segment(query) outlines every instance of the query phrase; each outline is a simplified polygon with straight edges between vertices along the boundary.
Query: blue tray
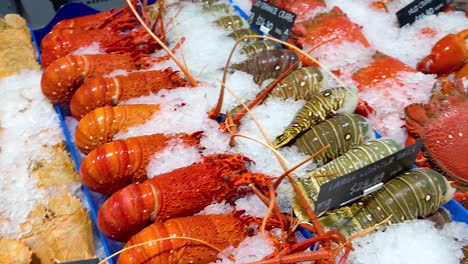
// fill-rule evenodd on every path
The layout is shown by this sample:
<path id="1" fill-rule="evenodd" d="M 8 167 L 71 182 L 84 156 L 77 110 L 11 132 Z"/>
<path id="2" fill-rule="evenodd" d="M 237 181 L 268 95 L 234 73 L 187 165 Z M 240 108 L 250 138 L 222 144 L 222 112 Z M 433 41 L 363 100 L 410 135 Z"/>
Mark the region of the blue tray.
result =
<path id="1" fill-rule="evenodd" d="M 87 15 L 98 13 L 99 11 L 88 6 L 82 3 L 69 3 L 62 6 L 57 12 L 55 16 L 48 25 L 40 29 L 32 30 L 32 38 L 40 59 L 40 53 L 39 44 L 46 34 L 52 29 L 54 25 L 62 20 Z M 78 171 L 81 162 L 76 147 L 72 141 L 70 132 L 65 123 L 65 117 L 69 115 L 68 105 L 55 105 L 55 108 L 60 120 L 69 150 L 76 167 Z M 82 186 L 85 195 L 91 209 L 91 215 L 94 223 L 97 223 L 97 211 L 108 197 L 102 194 L 89 190 L 86 186 Z M 464 222 L 468 224 L 468 211 L 457 202 L 454 199 L 443 206 L 450 211 L 454 221 Z M 98 234 L 106 255 L 109 256 L 122 248 L 124 244 L 107 238 L 103 235 L 101 231 L 96 227 Z M 247 20 L 248 18 L 246 14 L 236 5 L 232 4 L 231 0 L 230 1 L 233 7 L 239 14 Z M 109 263 L 113 264 L 114 260 L 109 260 Z M 156 1 L 148 1 L 153 4 Z M 377 137 L 381 136 L 376 132 Z"/>

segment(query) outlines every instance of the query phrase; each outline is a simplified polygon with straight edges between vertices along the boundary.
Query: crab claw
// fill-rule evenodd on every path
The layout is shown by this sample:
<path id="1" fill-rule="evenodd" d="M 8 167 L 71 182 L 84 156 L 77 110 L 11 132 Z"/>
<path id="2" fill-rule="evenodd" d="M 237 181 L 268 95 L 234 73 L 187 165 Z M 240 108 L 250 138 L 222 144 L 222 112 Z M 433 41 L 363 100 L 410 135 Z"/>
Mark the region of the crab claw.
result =
<path id="1" fill-rule="evenodd" d="M 440 74 L 448 74 L 462 67 L 468 58 L 468 50 L 466 40 L 468 37 L 468 29 L 465 29 L 456 34 L 448 34 L 437 42 L 432 49 L 430 54 L 421 60 L 417 65 L 417 69 L 425 73 Z"/>

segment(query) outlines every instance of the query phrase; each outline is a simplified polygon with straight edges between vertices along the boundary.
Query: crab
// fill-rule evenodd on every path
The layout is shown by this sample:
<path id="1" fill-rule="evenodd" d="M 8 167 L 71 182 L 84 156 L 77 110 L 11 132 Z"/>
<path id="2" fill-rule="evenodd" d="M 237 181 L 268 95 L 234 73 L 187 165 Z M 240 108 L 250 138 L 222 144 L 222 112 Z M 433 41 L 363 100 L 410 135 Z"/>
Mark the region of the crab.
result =
<path id="1" fill-rule="evenodd" d="M 423 158 L 418 160 L 417 166 L 429 166 L 443 174 L 453 182 L 453 186 L 459 191 L 468 191 L 468 114 L 468 99 L 467 84 L 461 81 L 456 82 L 452 90 L 445 92 L 435 86 L 430 102 L 426 104 L 413 104 L 409 105 L 405 108 L 406 118 L 406 128 L 409 134 L 409 143 L 415 138 L 422 138 L 424 141 L 422 152 Z"/>

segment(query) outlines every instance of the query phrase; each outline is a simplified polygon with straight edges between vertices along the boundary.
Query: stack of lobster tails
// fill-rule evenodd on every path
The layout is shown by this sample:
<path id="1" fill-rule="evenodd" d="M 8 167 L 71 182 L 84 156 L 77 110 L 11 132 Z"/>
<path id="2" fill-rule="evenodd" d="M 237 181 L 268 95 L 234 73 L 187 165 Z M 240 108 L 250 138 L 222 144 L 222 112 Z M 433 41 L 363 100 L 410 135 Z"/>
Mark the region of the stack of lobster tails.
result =
<path id="1" fill-rule="evenodd" d="M 285 42 L 258 35 L 241 16 L 235 14 L 230 5 L 213 0 L 187 1 L 160 1 L 148 8 L 145 1 L 128 1 L 129 6 L 91 16 L 62 21 L 44 38 L 41 45 L 44 70 L 41 81 L 42 93 L 54 104 L 69 104 L 72 116 L 79 121 L 74 132 L 76 146 L 84 155 L 79 170 L 82 184 L 107 198 L 99 209 L 96 221 L 100 232 L 112 240 L 126 243 L 117 263 L 209 263 L 224 258 L 240 263 L 296 263 L 308 261 L 323 264 L 344 263 L 352 249 L 351 240 L 381 225 L 426 217 L 437 211 L 454 194 L 444 175 L 466 182 L 465 155 L 455 155 L 446 148 L 454 140 L 462 142 L 468 133 L 462 112 L 467 106 L 467 89 L 457 80 L 452 89 L 441 89 L 427 105 L 416 104 L 406 107 L 406 127 L 413 137 L 425 139 L 424 151 L 432 168 L 420 168 L 407 171 L 383 185 L 381 189 L 347 206 L 317 214 L 314 208 L 324 184 L 395 154 L 403 148 L 403 143 L 391 138 L 376 139 L 373 126 L 380 109 L 366 108 L 362 93 L 379 92 L 390 87 L 405 86 L 400 73 L 418 74 L 418 70 L 447 75 L 464 67 L 458 60 L 443 66 L 444 74 L 433 65 L 441 63 L 433 53 L 416 67 L 374 49 L 361 29 L 340 7 L 327 7 L 324 0 L 275 0 L 267 1 L 298 15 L 289 40 Z M 339 48 L 348 45 L 354 45 L 366 51 L 368 56 L 359 63 L 347 61 L 328 69 L 324 59 L 310 56 L 316 51 Z M 237 247 L 250 237 L 257 237 L 272 247 L 271 251 L 253 261 L 236 259 L 224 250 L 230 246 Z M 215 43 L 204 30 L 198 35 L 200 20 L 222 40 L 219 49 L 233 48 L 219 63 L 201 47 L 191 47 L 198 41 L 207 46 Z M 250 145 L 252 122 L 264 133 L 264 141 L 257 139 L 260 151 Z M 467 55 L 459 39 L 466 39 L 466 32 L 462 31 L 448 40 L 458 42 L 452 54 Z M 93 44 L 99 46 L 100 54 L 82 54 L 75 51 Z M 299 226 L 315 235 L 300 241 L 294 236 Z M 192 77 L 188 68 L 195 60 L 205 64 L 195 68 L 197 81 Z M 242 201 L 264 208 L 258 213 L 243 207 Z M 302 160 L 296 168 L 306 163 L 304 171 L 289 168 L 291 160 Z M 260 123 L 278 118 L 268 129 L 262 129 Z M 443 134 L 441 124 L 455 129 Z M 288 107 L 289 113 L 275 113 Z M 225 100 L 226 89 L 233 95 Z M 442 116 L 448 111 L 456 118 Z M 284 174 L 273 168 L 279 164 Z M 224 100 L 234 108 L 223 107 Z M 281 188 L 293 189 L 287 195 Z M 262 150 L 266 145 L 274 154 Z M 198 11 L 197 18 L 189 12 Z M 231 87 L 245 85 L 255 88 Z"/>

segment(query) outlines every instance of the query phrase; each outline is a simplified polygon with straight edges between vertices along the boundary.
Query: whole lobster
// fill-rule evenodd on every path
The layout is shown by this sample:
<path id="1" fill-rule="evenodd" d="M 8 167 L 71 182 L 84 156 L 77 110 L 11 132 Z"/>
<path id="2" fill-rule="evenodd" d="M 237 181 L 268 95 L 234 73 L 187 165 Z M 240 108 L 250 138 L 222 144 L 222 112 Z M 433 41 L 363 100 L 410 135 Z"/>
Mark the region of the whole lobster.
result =
<path id="1" fill-rule="evenodd" d="M 196 145 L 200 143 L 202 132 L 197 132 L 189 135 L 184 133 L 171 135 L 157 134 L 134 137 L 129 138 L 106 143 L 98 147 L 87 155 L 83 160 L 80 167 L 80 174 L 83 184 L 93 190 L 106 194 L 110 194 L 131 183 L 147 181 L 147 168 L 152 156 L 171 145 L 171 143 L 188 146 Z"/>
<path id="2" fill-rule="evenodd" d="M 252 174 L 247 171 L 246 164 L 250 160 L 240 155 L 228 154 L 215 154 L 204 157 L 202 161 L 191 165 L 158 175 L 140 184 L 132 184 L 114 193 L 101 207 L 98 214 L 98 226 L 105 235 L 115 240 L 126 241 L 150 222 L 160 222 L 176 217 L 193 215 L 215 201 L 219 202 L 225 199 L 231 198 L 236 195 L 237 189 L 246 179 L 252 179 L 252 183 L 266 181 L 269 177 L 259 174 Z"/>
<path id="3" fill-rule="evenodd" d="M 132 72 L 126 75 L 122 75 L 111 77 L 98 77 L 85 81 L 76 91 L 73 95 L 70 102 L 70 110 L 73 116 L 80 119 L 89 112 L 97 108 L 108 105 L 114 106 L 122 101 L 152 93 L 156 93 L 163 89 L 171 89 L 184 86 L 188 83 L 180 76 L 178 71 L 173 71 L 170 67 L 163 70 L 153 71 Z"/>
<path id="4" fill-rule="evenodd" d="M 58 24 L 45 36 L 41 42 L 41 62 L 44 68 L 59 58 L 70 54 L 79 48 L 87 46 L 93 43 L 98 43 L 101 49 L 107 52 L 114 51 L 121 51 L 138 50 L 145 53 L 151 53 L 160 47 L 143 28 L 138 28 L 139 23 L 131 12 L 128 6 L 116 12 L 112 12 L 96 15 L 91 15 L 87 18 L 92 22 L 83 22 L 83 19 L 76 19 L 66 20 Z M 160 33 L 160 38 L 165 38 Z M 157 31 L 163 32 L 163 28 Z"/>
<path id="5" fill-rule="evenodd" d="M 216 260 L 218 252 L 211 247 L 193 241 L 178 239 L 177 237 L 189 237 L 195 239 L 205 240 L 210 237 L 209 243 L 216 248 L 222 249 L 232 245 L 238 245 L 246 236 L 246 231 L 242 227 L 241 218 L 228 214 L 222 215 L 203 215 L 172 219 L 164 223 L 155 223 L 142 230 L 127 243 L 125 247 L 130 247 L 137 244 L 161 238 L 175 237 L 171 240 L 161 241 L 153 243 L 121 253 L 117 263 L 119 264 L 160 263 L 208 263 Z M 203 228 L 200 227 L 203 222 Z"/>
<path id="6" fill-rule="evenodd" d="M 139 104 L 135 105 L 106 106 L 95 109 L 84 116 L 79 122 L 75 131 L 75 142 L 80 151 L 87 154 L 99 145 L 111 141 L 115 135 L 120 131 L 126 131 L 129 127 L 144 123 L 153 117 L 153 116 L 159 109 L 159 105 Z"/>
<path id="7" fill-rule="evenodd" d="M 417 69 L 425 73 L 442 74 L 448 74 L 462 67 L 468 59 L 468 48 L 466 43 L 468 36 L 468 29 L 465 29 L 455 34 L 448 34 L 437 42 L 433 47 L 430 54 L 421 60 L 417 65 Z"/>

